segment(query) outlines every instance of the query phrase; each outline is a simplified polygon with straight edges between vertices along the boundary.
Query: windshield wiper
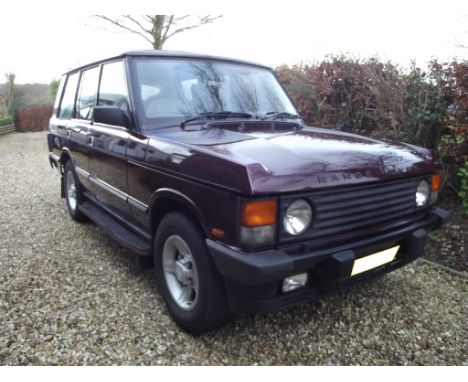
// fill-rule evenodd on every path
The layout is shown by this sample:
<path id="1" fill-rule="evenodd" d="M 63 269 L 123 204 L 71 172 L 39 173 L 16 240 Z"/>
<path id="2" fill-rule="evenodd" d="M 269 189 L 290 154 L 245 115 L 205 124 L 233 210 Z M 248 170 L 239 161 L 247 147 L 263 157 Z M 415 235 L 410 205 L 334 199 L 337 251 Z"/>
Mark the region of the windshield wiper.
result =
<path id="1" fill-rule="evenodd" d="M 300 116 L 296 114 L 294 114 L 287 112 L 277 112 L 271 111 L 273 112 L 267 112 L 263 118 L 262 119 L 262 120 L 271 119 L 300 119 Z"/>
<path id="2" fill-rule="evenodd" d="M 187 119 L 181 122 L 180 127 L 182 129 L 184 129 L 186 124 L 190 122 L 202 119 L 211 118 L 217 119 L 232 118 L 253 118 L 253 115 L 248 113 L 240 112 L 224 111 L 220 111 L 222 112 L 212 112 L 202 113 L 197 116 Z"/>

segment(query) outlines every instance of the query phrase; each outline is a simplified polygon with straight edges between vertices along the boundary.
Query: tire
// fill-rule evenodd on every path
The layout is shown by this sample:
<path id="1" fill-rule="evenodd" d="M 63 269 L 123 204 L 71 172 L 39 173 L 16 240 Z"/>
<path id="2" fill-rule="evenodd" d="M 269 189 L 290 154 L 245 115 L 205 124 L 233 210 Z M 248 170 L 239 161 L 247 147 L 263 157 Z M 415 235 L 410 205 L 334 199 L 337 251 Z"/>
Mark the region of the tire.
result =
<path id="1" fill-rule="evenodd" d="M 217 270 L 208 252 L 202 230 L 192 219 L 182 212 L 174 211 L 164 216 L 155 235 L 154 250 L 156 279 L 161 293 L 170 314 L 177 324 L 189 333 L 198 334 L 216 328 L 227 322 L 231 316 L 228 306 L 224 282 Z"/>
<path id="2" fill-rule="evenodd" d="M 71 160 L 67 160 L 65 164 L 64 171 L 64 180 L 63 184 L 65 197 L 69 214 L 74 221 L 80 222 L 84 222 L 89 219 L 79 210 L 78 206 L 82 203 L 84 199 L 81 184 L 80 184 L 73 165 Z"/>

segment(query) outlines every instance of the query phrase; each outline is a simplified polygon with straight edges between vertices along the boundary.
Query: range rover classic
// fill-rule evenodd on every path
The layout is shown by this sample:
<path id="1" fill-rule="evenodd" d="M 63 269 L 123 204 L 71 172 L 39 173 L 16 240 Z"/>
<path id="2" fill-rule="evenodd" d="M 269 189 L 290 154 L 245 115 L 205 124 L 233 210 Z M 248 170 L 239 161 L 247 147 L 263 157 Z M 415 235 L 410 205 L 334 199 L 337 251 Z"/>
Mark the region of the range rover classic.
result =
<path id="1" fill-rule="evenodd" d="M 79 222 L 91 220 L 122 245 L 137 254 L 143 263 L 154 266 L 158 286 L 171 316 L 185 331 L 199 333 L 223 324 L 235 313 L 268 312 L 312 300 L 326 293 L 344 289 L 394 270 L 422 255 L 429 231 L 437 228 L 449 217 L 447 212 L 435 206 L 440 185 L 440 165 L 430 150 L 402 143 L 391 143 L 337 131 L 306 126 L 271 69 L 262 65 L 233 59 L 169 51 L 134 51 L 77 68 L 66 73 L 61 81 L 48 134 L 49 161 L 61 176 L 61 190 L 71 218 Z"/>

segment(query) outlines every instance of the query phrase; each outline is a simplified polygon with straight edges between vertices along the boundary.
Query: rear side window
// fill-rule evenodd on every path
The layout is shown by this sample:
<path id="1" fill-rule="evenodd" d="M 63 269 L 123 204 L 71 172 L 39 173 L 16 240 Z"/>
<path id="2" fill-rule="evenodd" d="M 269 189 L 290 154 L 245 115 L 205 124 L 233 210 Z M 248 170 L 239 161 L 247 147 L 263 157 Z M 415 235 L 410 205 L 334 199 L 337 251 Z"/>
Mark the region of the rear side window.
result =
<path id="1" fill-rule="evenodd" d="M 77 118 L 88 120 L 92 120 L 92 115 L 96 101 L 97 96 L 97 92 L 99 77 L 99 66 L 91 69 L 85 70 L 82 74 L 82 78 L 80 84 L 79 98 L 78 96 L 76 111 Z"/>
<path id="2" fill-rule="evenodd" d="M 60 101 L 62 97 L 63 92 L 65 83 L 66 82 L 66 78 L 67 77 L 63 76 L 60 81 L 58 86 L 54 104 L 53 115 L 56 116 L 60 106 Z"/>
<path id="3" fill-rule="evenodd" d="M 129 107 L 127 87 L 125 79 L 124 65 L 122 61 L 119 61 L 103 65 L 101 79 L 98 101 L 98 106 L 112 106 L 120 108 L 128 112 Z"/>
<path id="4" fill-rule="evenodd" d="M 79 73 L 76 73 L 69 75 L 67 80 L 65 90 L 62 99 L 59 114 L 59 118 L 65 119 L 69 119 L 73 117 L 73 112 L 76 92 L 77 88 Z"/>

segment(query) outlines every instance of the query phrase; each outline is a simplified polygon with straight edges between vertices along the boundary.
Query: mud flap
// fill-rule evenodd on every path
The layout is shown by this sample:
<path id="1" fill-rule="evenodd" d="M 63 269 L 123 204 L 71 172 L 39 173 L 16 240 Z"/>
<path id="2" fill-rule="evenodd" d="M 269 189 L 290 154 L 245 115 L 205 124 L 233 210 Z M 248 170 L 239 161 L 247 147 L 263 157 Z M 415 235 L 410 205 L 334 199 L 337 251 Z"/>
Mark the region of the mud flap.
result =
<path id="1" fill-rule="evenodd" d="M 61 191 L 61 198 L 65 198 L 64 180 L 64 176 L 62 175 L 60 179 L 61 185 L 60 187 Z"/>

